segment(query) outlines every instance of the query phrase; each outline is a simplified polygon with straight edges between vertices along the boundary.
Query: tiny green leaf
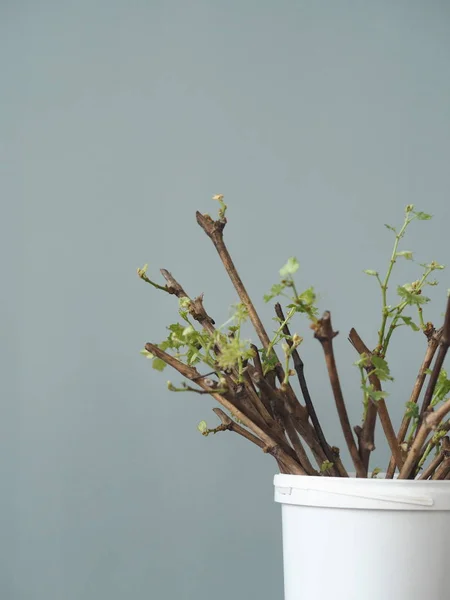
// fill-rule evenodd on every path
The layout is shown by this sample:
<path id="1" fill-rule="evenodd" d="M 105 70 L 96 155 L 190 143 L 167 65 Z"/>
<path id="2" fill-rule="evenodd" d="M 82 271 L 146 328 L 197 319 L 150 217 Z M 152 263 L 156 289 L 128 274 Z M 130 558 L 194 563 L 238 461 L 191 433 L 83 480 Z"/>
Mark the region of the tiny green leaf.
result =
<path id="1" fill-rule="evenodd" d="M 371 477 L 372 479 L 376 479 L 379 473 L 381 473 L 381 469 L 379 468 L 374 468 L 372 472 Z"/>
<path id="2" fill-rule="evenodd" d="M 400 318 L 403 320 L 404 324 L 410 327 L 415 331 L 420 331 L 420 328 L 413 322 L 412 318 L 408 316 L 400 315 Z"/>
<path id="3" fill-rule="evenodd" d="M 273 285 L 269 293 L 264 295 L 264 300 L 266 303 L 270 301 L 274 298 L 282 293 L 286 286 L 285 284 L 279 283 Z"/>
<path id="4" fill-rule="evenodd" d="M 140 354 L 144 356 L 149 359 L 153 359 L 154 357 L 154 355 L 145 349 L 144 349 L 140 351 Z"/>
<path id="5" fill-rule="evenodd" d="M 414 290 L 410 284 L 406 284 L 402 286 L 398 286 L 397 291 L 398 295 L 409 305 L 419 305 L 424 304 L 430 301 L 430 298 L 426 297 Z"/>
<path id="6" fill-rule="evenodd" d="M 381 399 L 388 397 L 388 393 L 384 391 L 375 390 L 370 384 L 370 386 L 362 385 L 361 387 L 363 391 L 367 394 L 369 398 L 376 402 Z"/>
<path id="7" fill-rule="evenodd" d="M 320 472 L 323 473 L 324 473 L 330 470 L 334 465 L 334 463 L 327 460 L 326 460 L 321 464 L 320 468 Z"/>
<path id="8" fill-rule="evenodd" d="M 371 361 L 374 367 L 374 372 L 378 377 L 381 381 L 392 380 L 389 367 L 385 359 L 375 354 L 371 357 Z"/>
<path id="9" fill-rule="evenodd" d="M 394 233 L 398 233 L 397 232 L 396 228 L 388 224 L 385 224 L 385 227 L 390 230 L 394 232 Z"/>
<path id="10" fill-rule="evenodd" d="M 406 251 L 400 251 L 396 253 L 396 256 L 401 257 L 403 257 L 408 260 L 412 260 L 413 258 L 413 253 L 410 251 Z"/>
<path id="11" fill-rule="evenodd" d="M 427 267 L 431 269 L 432 270 L 441 270 L 445 269 L 445 265 L 442 265 L 436 262 L 437 261 L 432 261 Z"/>
<path id="12" fill-rule="evenodd" d="M 436 406 L 440 402 L 444 400 L 446 396 L 450 393 L 450 381 L 447 377 L 447 372 L 445 369 L 441 369 L 438 378 L 437 384 L 432 399 L 431 406 Z"/>
<path id="13" fill-rule="evenodd" d="M 272 352 L 268 357 L 265 349 L 261 349 L 261 362 L 262 360 L 264 374 L 266 374 L 270 371 L 274 369 L 279 363 L 279 362 L 275 353 L 276 352 Z"/>
<path id="14" fill-rule="evenodd" d="M 153 357 L 152 365 L 153 369 L 154 369 L 161 372 L 166 368 L 167 364 L 161 359 L 157 357 L 155 357 L 154 359 Z"/>
<path id="15" fill-rule="evenodd" d="M 366 353 L 362 353 L 357 361 L 355 361 L 354 365 L 359 367 L 364 368 L 368 367 L 370 364 L 370 358 Z"/>
<path id="16" fill-rule="evenodd" d="M 413 213 L 418 220 L 428 220 L 432 219 L 432 215 L 428 214 L 424 212 L 418 211 L 420 212 L 413 212 Z"/>
<path id="17" fill-rule="evenodd" d="M 407 402 L 405 405 L 407 409 L 405 416 L 412 419 L 418 419 L 420 415 L 419 405 L 418 407 L 417 403 L 411 402 Z"/>
<path id="18" fill-rule="evenodd" d="M 300 265 L 299 264 L 298 260 L 294 257 L 290 257 L 285 265 L 280 269 L 279 273 L 282 278 L 285 278 L 291 276 L 298 270 Z"/>
<path id="19" fill-rule="evenodd" d="M 179 308 L 188 310 L 191 304 L 191 300 L 187 297 L 181 297 L 179 300 Z"/>
<path id="20" fill-rule="evenodd" d="M 202 435 L 205 435 L 208 429 L 208 427 L 206 421 L 202 420 L 202 422 L 201 420 L 197 426 L 197 430 L 198 429 Z"/>
<path id="21" fill-rule="evenodd" d="M 195 329 L 191 326 L 193 325 L 189 325 L 183 329 L 182 335 L 185 339 L 193 335 L 192 334 L 196 333 Z"/>
<path id="22" fill-rule="evenodd" d="M 375 277 L 379 275 L 379 273 L 377 271 L 368 269 L 363 271 L 365 272 L 364 273 L 370 276 L 375 276 Z"/>
<path id="23" fill-rule="evenodd" d="M 137 271 L 139 277 L 141 278 L 145 278 L 147 274 L 148 268 L 148 264 L 145 264 L 142 268 L 138 268 Z"/>

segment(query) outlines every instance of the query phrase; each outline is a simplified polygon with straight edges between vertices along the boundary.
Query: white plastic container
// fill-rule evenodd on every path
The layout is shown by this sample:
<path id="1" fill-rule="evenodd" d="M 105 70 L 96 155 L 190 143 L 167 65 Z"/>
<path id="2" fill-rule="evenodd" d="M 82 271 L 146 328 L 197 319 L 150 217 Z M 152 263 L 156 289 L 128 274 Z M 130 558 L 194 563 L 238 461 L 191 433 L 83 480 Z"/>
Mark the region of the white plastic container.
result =
<path id="1" fill-rule="evenodd" d="M 282 504 L 283 547 L 285 600 L 450 600 L 450 481 L 420 481 L 317 477 L 279 474 L 274 477 L 275 501 Z"/>

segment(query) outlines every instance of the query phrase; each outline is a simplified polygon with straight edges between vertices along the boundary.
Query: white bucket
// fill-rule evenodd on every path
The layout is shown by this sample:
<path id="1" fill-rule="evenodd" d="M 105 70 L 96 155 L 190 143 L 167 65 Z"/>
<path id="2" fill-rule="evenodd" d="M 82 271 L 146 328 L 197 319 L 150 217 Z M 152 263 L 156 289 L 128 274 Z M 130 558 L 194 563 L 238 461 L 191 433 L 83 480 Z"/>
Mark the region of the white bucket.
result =
<path id="1" fill-rule="evenodd" d="M 285 600 L 450 600 L 450 481 L 422 481 L 320 477 L 278 474 L 274 477 L 275 501 L 282 504 L 284 573 Z"/>

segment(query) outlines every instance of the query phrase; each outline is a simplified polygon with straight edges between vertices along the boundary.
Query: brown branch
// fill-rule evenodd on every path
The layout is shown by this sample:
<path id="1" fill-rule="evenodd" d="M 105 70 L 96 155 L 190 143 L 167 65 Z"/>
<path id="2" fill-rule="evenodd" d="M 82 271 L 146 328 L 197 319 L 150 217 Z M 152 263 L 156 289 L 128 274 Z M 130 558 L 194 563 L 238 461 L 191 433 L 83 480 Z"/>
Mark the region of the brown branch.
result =
<path id="1" fill-rule="evenodd" d="M 289 472 L 288 470 L 282 462 L 283 461 L 277 460 L 278 466 L 281 474 L 289 474 Z"/>
<path id="2" fill-rule="evenodd" d="M 196 321 L 204 328 L 206 332 L 213 336 L 217 330 L 214 328 L 215 322 L 206 311 L 203 304 L 203 294 L 192 300 L 179 282 L 174 278 L 170 272 L 165 269 L 161 269 L 161 273 L 167 282 L 167 291 L 180 299 L 186 297 L 189 301 L 189 312 Z M 272 417 L 265 408 L 258 396 L 252 389 L 251 384 L 247 378 L 245 385 L 249 401 L 241 396 L 241 400 L 252 418 L 255 416 L 254 409 L 262 419 L 264 423 L 270 426 L 273 422 Z M 224 376 L 229 386 L 233 383 L 230 377 L 225 372 Z M 214 349 L 216 354 L 220 354 L 220 348 L 216 344 Z"/>
<path id="3" fill-rule="evenodd" d="M 303 467 L 311 474 L 317 474 L 302 446 L 297 444 L 298 437 L 296 433 L 297 431 L 310 448 L 316 460 L 319 468 L 327 458 L 316 436 L 313 428 L 307 421 L 300 419 L 293 413 L 289 411 L 289 403 L 286 403 L 285 393 L 275 387 L 275 380 L 269 381 L 268 377 L 264 377 L 261 371 L 255 368 L 249 368 L 249 373 L 253 380 L 259 388 L 261 398 L 269 408 L 279 426 L 285 430 L 294 447 Z M 341 462 L 339 458 L 338 449 L 334 448 L 333 450 L 338 459 L 337 463 Z"/>
<path id="4" fill-rule="evenodd" d="M 419 426 L 422 422 L 425 414 L 431 403 L 438 379 L 440 373 L 448 350 L 450 346 L 450 296 L 447 301 L 447 305 L 444 323 L 442 330 L 442 334 L 436 359 L 427 387 L 421 409 L 419 420 Z"/>
<path id="5" fill-rule="evenodd" d="M 270 383 L 265 377 L 261 378 L 256 370 L 250 370 L 250 374 L 259 388 L 261 395 L 266 397 L 269 401 L 272 409 L 283 421 L 283 423 L 289 419 L 292 424 L 311 450 L 319 467 L 328 459 L 321 446 L 314 430 L 309 422 L 298 418 L 295 414 L 289 412 L 285 402 L 283 402 L 283 398 L 286 393 L 274 387 L 274 382 Z M 308 458 L 305 469 L 309 468 L 313 469 Z M 339 459 L 339 449 L 333 448 L 335 454 Z"/>
<path id="6" fill-rule="evenodd" d="M 421 421 L 421 425 L 418 427 L 414 441 L 408 453 L 407 458 L 398 478 L 405 479 L 409 478 L 413 471 L 414 471 L 424 443 L 429 432 L 437 427 L 445 416 L 450 412 L 450 399 L 442 404 L 437 410 L 424 413 Z M 433 396 L 434 391 L 437 380 L 443 361 L 450 345 L 450 296 L 447 301 L 447 305 L 438 355 L 430 379 L 426 394 Z M 438 361 L 440 354 L 442 358 L 441 367 L 437 369 Z M 435 385 L 430 385 L 433 379 Z"/>
<path id="7" fill-rule="evenodd" d="M 309 458 L 304 450 L 296 432 L 297 428 L 297 423 L 292 415 L 286 408 L 283 401 L 281 392 L 270 385 L 260 374 L 256 369 L 250 369 L 249 373 L 255 383 L 259 388 L 262 396 L 266 397 L 270 403 L 271 410 L 280 426 L 284 428 L 293 446 L 302 466 L 308 474 L 317 474 L 310 462 Z M 322 455 L 318 460 L 319 466 L 327 458 L 322 451 Z M 310 437 L 306 436 L 304 441 L 311 441 Z"/>
<path id="8" fill-rule="evenodd" d="M 197 211 L 196 216 L 198 223 L 212 241 L 229 276 L 242 302 L 248 311 L 249 317 L 261 342 L 266 349 L 270 345 L 270 340 L 249 296 L 247 291 L 239 275 L 227 248 L 223 240 L 223 230 L 227 222 L 225 217 L 215 222 L 209 215 L 204 215 Z"/>
<path id="9" fill-rule="evenodd" d="M 436 410 L 429 413 L 425 416 L 423 424 L 424 425 L 428 426 L 429 429 L 437 429 L 437 428 L 442 420 L 450 411 L 450 399 L 448 399 Z"/>
<path id="10" fill-rule="evenodd" d="M 311 398 L 304 373 L 304 364 L 297 349 L 292 349 L 292 355 L 294 366 L 308 413 L 320 444 L 327 458 L 335 466 L 331 470 L 333 475 L 348 477 L 348 474 L 345 469 L 339 456 L 335 453 L 326 440 Z M 275 311 L 281 322 L 285 323 L 285 317 L 280 303 L 275 304 Z M 288 325 L 286 323 L 283 328 L 284 335 L 288 336 L 287 343 L 292 348 L 293 343 Z"/>
<path id="11" fill-rule="evenodd" d="M 442 332 L 442 328 L 437 331 L 434 329 L 428 333 L 428 343 L 426 353 L 420 368 L 408 403 L 416 404 L 417 403 L 423 387 L 426 377 L 426 373 L 430 366 L 438 347 Z M 397 441 L 400 446 L 404 441 L 406 435 L 411 421 L 411 416 L 406 413 L 403 418 L 397 436 Z M 392 455 L 386 474 L 386 479 L 392 479 L 394 475 L 396 467 L 395 459 Z"/>
<path id="12" fill-rule="evenodd" d="M 227 221 L 225 217 L 215 221 L 208 215 L 203 215 L 197 210 L 196 215 L 197 222 L 211 240 L 218 253 L 226 271 L 232 282 L 238 294 L 241 301 L 247 309 L 250 320 L 264 348 L 267 349 L 270 344 L 270 339 L 243 283 L 223 239 L 223 231 Z M 307 412 L 305 408 L 299 404 L 297 399 L 290 385 L 288 385 L 288 398 L 292 408 L 299 418 L 303 419 L 307 418 Z M 274 369 L 281 384 L 284 381 L 285 375 L 283 368 L 279 362 Z M 273 354 L 276 356 L 275 350 L 272 349 Z"/>
<path id="13" fill-rule="evenodd" d="M 170 272 L 165 269 L 159 270 L 167 282 L 166 288 L 169 293 L 175 295 L 178 299 L 187 298 L 189 301 L 189 311 L 193 318 L 203 326 L 208 333 L 212 334 L 215 332 L 214 324 L 215 324 L 214 320 L 208 315 L 203 305 L 203 294 L 192 300 L 179 283 L 171 274 Z"/>
<path id="14" fill-rule="evenodd" d="M 407 456 L 398 476 L 398 479 L 408 479 L 414 471 L 422 454 L 425 443 L 429 434 L 432 429 L 433 428 L 424 421 L 419 429 L 415 439 L 411 447 L 408 452 Z"/>
<path id="15" fill-rule="evenodd" d="M 246 429 L 242 427 L 234 421 L 225 413 L 221 409 L 216 407 L 217 408 L 213 408 L 213 412 L 219 417 L 222 423 L 228 430 L 233 431 L 255 444 L 260 448 L 264 449 L 266 445 L 265 443 Z"/>
<path id="16" fill-rule="evenodd" d="M 394 430 L 384 398 L 380 398 L 376 403 L 376 407 L 378 412 L 385 436 L 388 442 L 396 463 L 400 469 L 403 464 L 403 458 L 400 446 L 397 441 L 397 437 Z M 369 360 L 371 360 L 372 354 L 353 327 L 349 335 L 350 340 L 353 345 L 359 354 L 366 354 Z M 373 372 L 374 366 L 370 363 L 365 368 L 368 375 L 369 381 L 375 391 L 381 392 L 382 388 L 380 380 L 377 375 Z M 361 434 L 361 439 L 364 439 L 364 423 Z M 374 403 L 369 397 L 369 406 Z M 369 435 L 373 435 L 373 432 L 369 432 Z"/>
<path id="17" fill-rule="evenodd" d="M 228 430 L 233 431 L 239 435 L 250 441 L 256 445 L 264 451 L 266 446 L 262 441 L 247 430 L 235 422 L 219 408 L 212 409 L 221 421 L 222 425 L 221 424 L 222 430 Z M 280 473 L 289 474 L 289 470 L 284 464 L 282 460 L 274 456 L 278 464 L 279 470 L 280 468 Z"/>
<path id="18" fill-rule="evenodd" d="M 260 356 L 257 347 L 252 343 L 251 347 L 254 353 L 254 357 L 253 361 L 254 363 L 254 367 L 258 380 L 264 378 L 263 369 Z M 271 416 L 273 417 L 273 413 L 269 398 L 268 397 L 264 390 L 260 389 L 260 394 L 259 398 Z M 249 378 L 251 379 L 250 373 L 248 373 Z"/>
<path id="19" fill-rule="evenodd" d="M 361 460 L 353 435 L 339 380 L 333 347 L 333 338 L 338 334 L 332 328 L 330 311 L 326 311 L 321 319 L 315 327 L 315 338 L 319 340 L 323 349 L 329 377 L 342 430 L 358 477 L 363 478 L 367 476 L 367 472 Z"/>
<path id="20" fill-rule="evenodd" d="M 443 460 L 431 478 L 433 480 L 441 480 L 446 479 L 450 472 L 450 458 L 448 457 Z"/>
<path id="21" fill-rule="evenodd" d="M 291 415 L 285 415 L 283 422 L 287 434 L 289 438 L 297 456 L 299 462 L 305 470 L 308 475 L 319 475 L 312 465 L 305 451 L 297 433 Z"/>
<path id="22" fill-rule="evenodd" d="M 369 400 L 364 421 L 362 427 L 354 428 L 358 435 L 359 447 L 359 452 L 365 468 L 368 474 L 369 467 L 370 455 L 375 448 L 375 442 L 374 438 L 376 422 L 378 410 L 377 404 Z M 354 328 L 351 328 L 349 335 L 349 340 L 360 355 L 366 353 L 369 357 L 371 353 Z"/>
<path id="23" fill-rule="evenodd" d="M 265 446 L 264 450 L 271 454 L 276 458 L 281 460 L 291 473 L 296 474 L 305 474 L 305 470 L 299 465 L 297 461 L 293 458 L 269 435 L 249 418 L 231 402 L 226 398 L 220 394 L 214 392 L 210 395 L 215 398 L 222 406 L 240 420 L 253 434 L 264 442 Z M 162 350 L 157 345 L 150 343 L 146 343 L 145 349 L 159 358 L 189 380 L 195 379 L 196 383 L 203 389 L 209 390 L 210 388 L 194 367 L 188 366 Z"/>
<path id="24" fill-rule="evenodd" d="M 450 399 L 441 405 L 439 409 L 435 411 L 431 411 L 426 414 L 412 445 L 408 452 L 407 457 L 398 477 L 400 479 L 408 479 L 414 471 L 422 455 L 427 437 L 430 432 L 437 429 L 443 419 L 450 411 Z"/>
<path id="25" fill-rule="evenodd" d="M 440 465 L 444 458 L 444 453 L 442 449 L 439 453 L 433 460 L 429 465 L 418 478 L 420 480 L 426 480 L 430 478 L 434 473 L 437 468 Z"/>

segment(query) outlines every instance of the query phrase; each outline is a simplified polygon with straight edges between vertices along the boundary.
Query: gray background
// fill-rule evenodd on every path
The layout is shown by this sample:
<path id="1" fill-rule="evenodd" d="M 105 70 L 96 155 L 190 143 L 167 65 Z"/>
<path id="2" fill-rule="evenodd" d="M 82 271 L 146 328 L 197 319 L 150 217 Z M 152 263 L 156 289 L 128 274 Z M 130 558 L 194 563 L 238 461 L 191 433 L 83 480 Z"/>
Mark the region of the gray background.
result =
<path id="1" fill-rule="evenodd" d="M 272 500 L 273 460 L 229 433 L 204 439 L 195 429 L 200 418 L 214 423 L 209 399 L 170 394 L 165 387 L 168 374 L 157 374 L 138 352 L 146 341 L 165 338 L 165 325 L 176 320 L 176 302 L 139 281 L 134 270 L 148 261 L 156 278 L 159 266 L 171 269 L 192 295 L 205 291 L 206 307 L 222 322 L 235 295 L 208 240 L 195 223 L 194 210 L 217 211 L 211 196 L 222 191 L 230 206 L 226 240 L 253 297 L 258 301 L 276 279 L 279 267 L 293 254 L 300 259 L 299 286 L 315 285 L 342 335 L 336 340 L 343 383 L 354 424 L 360 419 L 358 376 L 345 334 L 354 324 L 370 346 L 375 343 L 379 303 L 374 281 L 360 272 L 365 268 L 384 268 L 392 238 L 382 224 L 401 221 L 405 203 L 436 214 L 433 222 L 415 224 L 404 247 L 416 250 L 418 259 L 448 261 L 448 215 L 450 128 L 450 10 L 447 1 L 324 2 L 250 0 L 22 2 L 4 0 L 0 3 L 2 235 L 2 307 L 0 457 L 1 479 L 0 596 L 2 600 L 197 599 L 282 598 L 281 515 Z M 304 357 L 314 396 L 332 442 L 341 444 L 321 353 L 303 321 L 296 328 L 305 338 Z M 407 397 L 425 342 L 406 330 L 398 336 L 392 366 L 396 379 L 390 399 L 396 421 Z M 441 289 L 430 290 L 437 302 L 427 315 L 439 321 L 450 282 L 444 271 Z M 405 263 L 398 284 L 415 277 L 416 267 Z M 384 466 L 388 452 L 380 448 L 373 466 Z M 270 328 L 272 315 L 266 306 L 262 311 Z"/>

